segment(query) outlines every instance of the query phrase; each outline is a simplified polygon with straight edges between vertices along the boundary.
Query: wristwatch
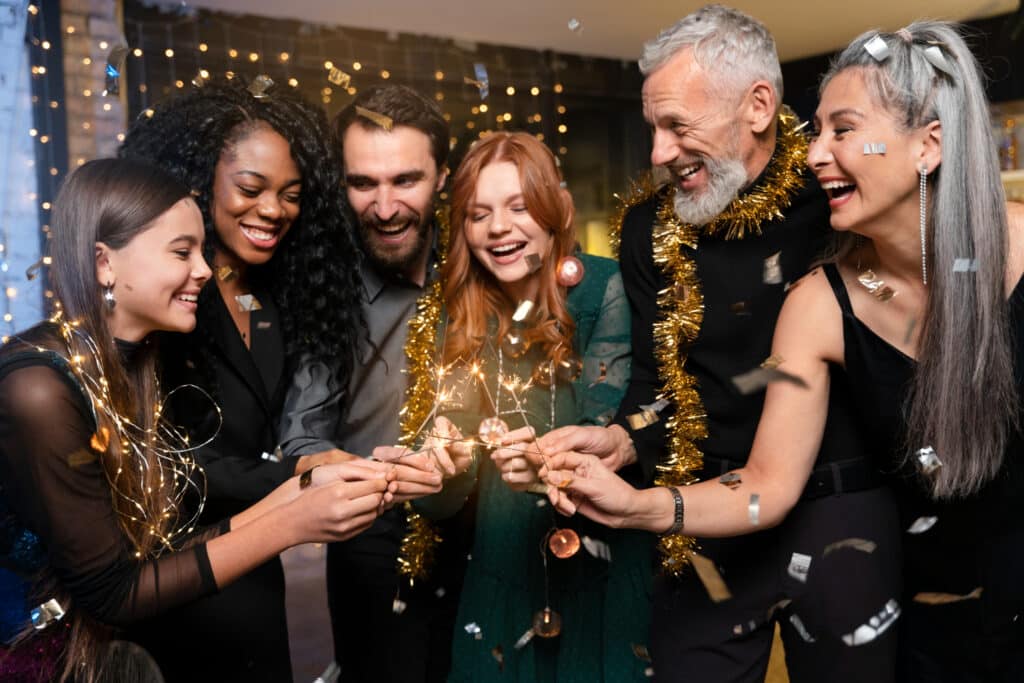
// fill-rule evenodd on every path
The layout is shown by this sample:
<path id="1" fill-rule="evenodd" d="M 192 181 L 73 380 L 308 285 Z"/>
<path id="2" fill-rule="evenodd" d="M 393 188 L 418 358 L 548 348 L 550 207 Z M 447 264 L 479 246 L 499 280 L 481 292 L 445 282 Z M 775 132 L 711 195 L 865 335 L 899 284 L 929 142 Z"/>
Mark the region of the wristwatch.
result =
<path id="1" fill-rule="evenodd" d="M 667 530 L 661 533 L 662 536 L 668 536 L 680 534 L 682 532 L 684 521 L 684 505 L 683 498 L 677 486 L 664 486 L 672 495 L 674 503 L 674 514 L 672 526 Z"/>

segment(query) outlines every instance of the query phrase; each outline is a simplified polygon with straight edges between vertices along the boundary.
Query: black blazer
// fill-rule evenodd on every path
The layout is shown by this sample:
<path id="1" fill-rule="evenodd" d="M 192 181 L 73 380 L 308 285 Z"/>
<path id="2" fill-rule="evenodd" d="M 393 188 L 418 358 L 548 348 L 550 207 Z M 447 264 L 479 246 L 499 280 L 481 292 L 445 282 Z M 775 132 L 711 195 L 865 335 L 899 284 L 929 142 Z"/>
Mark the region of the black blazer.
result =
<path id="1" fill-rule="evenodd" d="M 183 390 L 172 397 L 169 407 L 171 422 L 187 429 L 193 443 L 204 441 L 217 430 L 214 440 L 196 452 L 196 458 L 205 470 L 207 482 L 207 500 L 203 521 L 212 521 L 235 514 L 257 501 L 294 474 L 294 459 L 277 462 L 263 458 L 264 453 L 273 455 L 278 443 L 280 414 L 288 384 L 282 331 L 276 306 L 268 295 L 258 295 L 262 308 L 251 313 L 250 322 L 251 349 L 246 348 L 221 297 L 215 290 L 209 298 L 212 309 L 200 324 L 206 324 L 215 342 L 211 352 L 198 344 L 200 330 L 187 335 L 170 335 L 161 342 L 164 365 L 163 390 L 168 391 L 181 384 L 195 384 L 209 393 L 220 407 L 222 422 L 217 432 L 218 417 L 210 402 L 193 390 Z"/>

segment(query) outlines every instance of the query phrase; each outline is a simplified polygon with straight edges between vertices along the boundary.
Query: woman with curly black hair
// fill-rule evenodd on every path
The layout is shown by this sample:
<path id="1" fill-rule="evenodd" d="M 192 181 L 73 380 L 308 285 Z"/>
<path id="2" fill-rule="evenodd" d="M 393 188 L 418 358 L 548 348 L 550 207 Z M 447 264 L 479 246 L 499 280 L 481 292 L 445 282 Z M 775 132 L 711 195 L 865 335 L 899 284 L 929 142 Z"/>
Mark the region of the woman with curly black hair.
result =
<path id="1" fill-rule="evenodd" d="M 160 106 L 131 126 L 120 156 L 150 159 L 190 186 L 204 217 L 208 258 L 213 266 L 215 285 L 201 292 L 196 331 L 164 343 L 165 386 L 191 383 L 206 387 L 221 407 L 224 421 L 213 443 L 196 454 L 207 475 L 206 517 L 234 514 L 265 495 L 283 481 L 318 464 L 347 457 L 338 450 L 282 460 L 278 446 L 278 422 L 289 379 L 300 356 L 331 360 L 346 384 L 361 327 L 358 249 L 343 210 L 345 198 L 340 186 L 340 164 L 324 114 L 292 90 L 239 79 L 208 83 Z M 169 680 L 197 680 L 194 662 L 203 661 L 200 679 L 291 681 L 282 563 L 276 558 L 216 596 L 190 606 L 139 631 L 135 636 L 153 652 Z M 187 427 L 196 439 L 207 439 L 216 429 L 219 417 L 205 405 L 172 404 L 173 420 Z M 188 636 L 188 658 L 181 657 L 181 642 L 171 635 Z"/>

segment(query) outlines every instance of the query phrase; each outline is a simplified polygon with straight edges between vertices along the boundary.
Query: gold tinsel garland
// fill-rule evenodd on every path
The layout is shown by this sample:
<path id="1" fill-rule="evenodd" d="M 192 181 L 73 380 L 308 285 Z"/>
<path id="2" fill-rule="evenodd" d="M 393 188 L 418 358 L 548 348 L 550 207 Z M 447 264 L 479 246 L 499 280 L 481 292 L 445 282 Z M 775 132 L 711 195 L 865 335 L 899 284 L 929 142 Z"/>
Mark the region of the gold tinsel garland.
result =
<path id="1" fill-rule="evenodd" d="M 434 278 L 417 302 L 417 312 L 408 324 L 408 335 L 404 348 L 410 380 L 406 393 L 406 401 L 400 412 L 400 444 L 413 448 L 419 432 L 430 416 L 435 404 L 436 394 L 436 380 L 437 334 L 443 307 L 442 286 L 439 278 Z M 425 580 L 432 565 L 436 548 L 442 539 L 435 527 L 414 509 L 411 503 L 406 503 L 407 530 L 401 544 L 398 559 L 398 572 L 412 583 L 417 579 Z M 449 232 L 448 214 L 443 211 L 436 211 L 435 222 L 438 228 L 438 261 L 435 266 L 439 270 L 447 256 Z"/>
<path id="2" fill-rule="evenodd" d="M 668 439 L 666 460 L 658 464 L 655 485 L 684 486 L 694 482 L 703 462 L 703 455 L 696 442 L 707 437 L 706 415 L 694 377 L 686 371 L 687 350 L 699 334 L 703 317 L 703 299 L 696 264 L 686 251 L 697 249 L 700 236 L 720 236 L 728 240 L 760 235 L 762 224 L 780 218 L 803 183 L 802 174 L 806 162 L 807 142 L 800 130 L 803 126 L 787 107 L 779 113 L 778 135 L 775 153 L 762 180 L 755 188 L 734 200 L 714 221 L 703 228 L 681 222 L 674 212 L 675 188 L 666 190 L 660 202 L 652 235 L 654 261 L 670 284 L 658 294 L 659 317 L 654 326 L 655 354 L 663 387 L 658 397 L 672 401 L 676 410 L 666 423 Z M 678 576 L 688 564 L 686 553 L 694 548 L 695 539 L 683 535 L 663 536 L 659 542 L 664 571 Z M 629 209 L 654 197 L 659 191 L 648 173 L 634 186 L 611 223 L 611 242 L 616 249 L 620 243 L 622 222 Z"/>

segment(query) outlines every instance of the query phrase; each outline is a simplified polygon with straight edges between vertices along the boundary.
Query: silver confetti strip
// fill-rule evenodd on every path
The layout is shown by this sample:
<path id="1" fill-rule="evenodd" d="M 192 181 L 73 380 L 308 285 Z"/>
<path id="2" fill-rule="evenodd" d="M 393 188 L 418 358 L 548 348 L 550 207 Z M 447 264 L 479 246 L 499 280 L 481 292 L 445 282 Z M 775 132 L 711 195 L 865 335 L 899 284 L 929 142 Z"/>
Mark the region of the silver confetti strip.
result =
<path id="1" fill-rule="evenodd" d="M 933 527 L 938 520 L 938 517 L 934 516 L 924 516 L 916 519 L 907 530 L 907 533 L 916 535 L 924 533 Z"/>
<path id="2" fill-rule="evenodd" d="M 790 622 L 801 637 L 805 642 L 812 643 L 816 642 L 816 640 L 808 631 L 799 616 L 793 613 L 789 618 Z"/>
<path id="3" fill-rule="evenodd" d="M 812 556 L 794 552 L 791 557 L 787 572 L 792 578 L 802 583 L 806 583 L 809 570 L 812 560 Z"/>
<path id="4" fill-rule="evenodd" d="M 748 506 L 748 513 L 751 524 L 758 527 L 760 521 L 759 519 L 760 507 L 759 494 L 755 493 L 750 495 Z"/>
<path id="5" fill-rule="evenodd" d="M 31 610 L 30 615 L 33 626 L 35 630 L 41 630 L 56 622 L 61 620 L 65 614 L 64 609 L 56 599 L 50 599 Z"/>
<path id="6" fill-rule="evenodd" d="M 867 623 L 860 626 L 851 633 L 842 636 L 843 642 L 849 646 L 860 646 L 874 641 L 894 624 L 901 614 L 901 608 L 896 600 L 889 600 L 880 612 L 871 618 Z"/>
<path id="7" fill-rule="evenodd" d="M 475 622 L 470 622 L 463 627 L 466 633 L 473 636 L 477 640 L 482 640 L 482 631 L 479 625 Z"/>
<path id="8" fill-rule="evenodd" d="M 535 630 L 531 627 L 524 632 L 516 642 L 513 649 L 519 650 L 523 648 L 532 640 L 535 635 Z"/>
<path id="9" fill-rule="evenodd" d="M 764 259 L 763 266 L 763 282 L 766 284 L 781 284 L 783 280 L 781 265 L 781 252 L 778 252 Z"/>
<path id="10" fill-rule="evenodd" d="M 918 450 L 916 454 L 916 460 L 922 473 L 927 476 L 932 474 L 942 467 L 942 463 L 931 446 L 927 446 Z"/>
<path id="11" fill-rule="evenodd" d="M 593 557 L 604 560 L 611 563 L 611 553 L 610 546 L 605 542 L 586 536 L 582 536 L 582 543 L 584 547 Z"/>
<path id="12" fill-rule="evenodd" d="M 863 155 L 885 155 L 887 148 L 886 143 L 864 143 L 863 150 Z"/>
<path id="13" fill-rule="evenodd" d="M 968 272 L 977 272 L 979 267 L 977 259 L 963 258 L 955 258 L 953 265 L 953 273 Z"/>
<path id="14" fill-rule="evenodd" d="M 407 603 L 402 600 L 398 598 L 394 598 L 392 606 L 392 610 L 394 614 L 401 615 L 405 611 L 407 607 Z"/>
<path id="15" fill-rule="evenodd" d="M 879 35 L 878 34 L 864 45 L 864 49 L 878 62 L 884 62 L 890 55 L 890 50 L 884 39 Z"/>

